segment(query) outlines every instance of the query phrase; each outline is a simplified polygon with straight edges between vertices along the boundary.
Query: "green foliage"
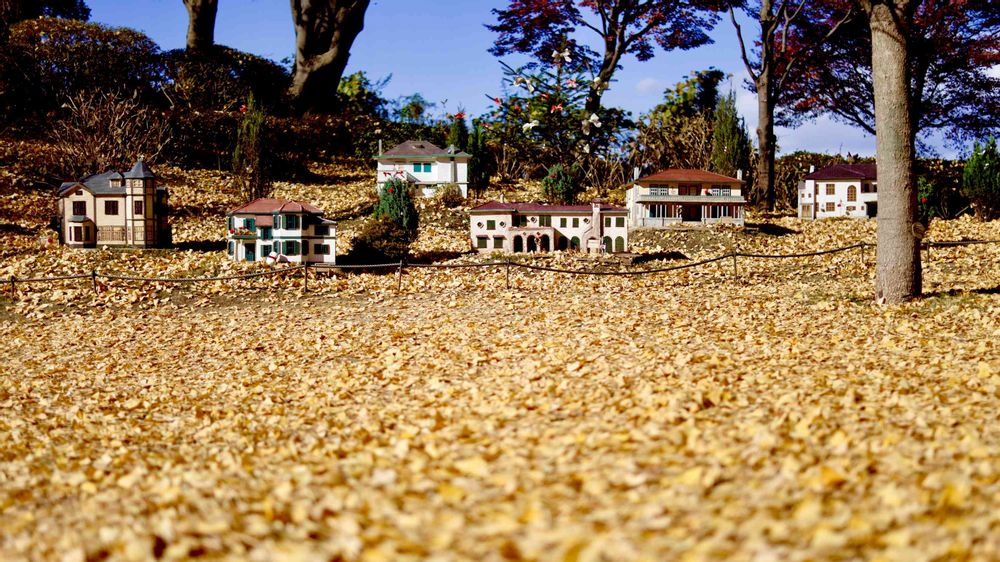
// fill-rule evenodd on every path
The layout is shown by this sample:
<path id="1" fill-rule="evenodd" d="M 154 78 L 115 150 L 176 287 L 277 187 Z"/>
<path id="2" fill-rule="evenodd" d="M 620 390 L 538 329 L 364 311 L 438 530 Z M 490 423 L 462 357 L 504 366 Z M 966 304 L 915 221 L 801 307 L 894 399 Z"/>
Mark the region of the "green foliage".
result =
<path id="1" fill-rule="evenodd" d="M 751 160 L 752 146 L 749 134 L 742 119 L 737 112 L 735 94 L 731 92 L 727 96 L 720 98 L 715 111 L 712 140 L 711 171 L 735 178 L 739 170 L 747 171 L 751 170 Z"/>
<path id="2" fill-rule="evenodd" d="M 487 144 L 487 137 L 479 120 L 474 120 L 469 142 L 468 150 L 471 154 L 468 169 L 468 175 L 469 189 L 478 194 L 489 188 L 491 179 L 496 167 L 496 160 L 491 157 L 490 150 Z"/>
<path id="3" fill-rule="evenodd" d="M 285 100 L 290 78 L 287 70 L 270 60 L 223 46 L 217 45 L 205 50 L 191 51 L 184 49 L 173 50 L 164 54 L 167 79 L 163 88 L 172 106 L 203 111 L 232 111 L 239 107 L 243 100 L 252 95 L 260 105 L 271 110 L 287 107 Z"/>
<path id="4" fill-rule="evenodd" d="M 337 92 L 339 100 L 338 105 L 344 113 L 359 115 L 367 115 L 378 118 L 383 119 L 388 118 L 387 101 L 381 96 L 381 92 L 391 79 L 391 75 L 376 82 L 372 82 L 362 70 L 341 78 Z"/>
<path id="5" fill-rule="evenodd" d="M 724 72 L 713 67 L 707 69 L 693 72 L 690 76 L 685 76 L 685 80 L 676 84 L 673 89 L 664 90 L 664 101 L 656 106 L 651 113 L 669 117 L 689 117 L 699 114 L 713 114 L 719 102 L 718 86 L 727 76 Z"/>
<path id="6" fill-rule="evenodd" d="M 413 197 L 414 188 L 410 183 L 398 178 L 393 178 L 383 184 L 379 192 L 379 200 L 374 211 L 374 218 L 387 218 L 395 222 L 406 232 L 411 240 L 416 237 L 418 222 L 418 216 Z"/>
<path id="7" fill-rule="evenodd" d="M 49 18 L 40 18 L 21 22 L 11 27 L 9 86 L 14 91 L 5 93 L 15 98 L 7 101 L 22 114 L 39 114 L 58 108 L 71 96 L 84 92 L 96 92 L 131 95 L 135 93 L 142 102 L 158 106 L 163 100 L 158 88 L 165 75 L 158 47 L 150 38 L 140 32 L 125 28 L 115 28 L 72 20 Z"/>
<path id="8" fill-rule="evenodd" d="M 242 116 L 237 127 L 236 144 L 233 155 L 233 170 L 240 183 L 242 194 L 247 201 L 269 196 L 272 190 L 264 148 L 265 120 L 265 114 L 251 94 L 245 106 L 241 108 Z"/>
<path id="9" fill-rule="evenodd" d="M 395 102 L 399 106 L 395 113 L 397 120 L 405 123 L 418 124 L 426 124 L 430 121 L 429 114 L 429 110 L 433 109 L 436 104 L 427 100 L 419 93 L 415 93 L 409 96 L 401 98 Z"/>
<path id="10" fill-rule="evenodd" d="M 369 264 L 396 262 L 405 259 L 409 251 L 410 233 L 396 221 L 386 216 L 374 218 L 367 222 L 352 242 L 352 249 L 349 255 L 349 260 Z"/>
<path id="11" fill-rule="evenodd" d="M 573 170 L 567 168 L 561 164 L 556 164 L 548 169 L 548 173 L 542 181 L 543 194 L 550 203 L 561 204 L 573 204 L 582 190 L 574 175 Z"/>
<path id="12" fill-rule="evenodd" d="M 995 138 L 991 136 L 985 144 L 976 143 L 972 154 L 966 162 L 963 175 L 962 188 L 963 194 L 971 200 L 976 216 L 981 220 L 992 220 L 1000 215 L 1000 155 Z"/>
<path id="13" fill-rule="evenodd" d="M 466 123 L 464 111 L 460 111 L 451 117 L 452 121 L 447 140 L 447 146 L 453 146 L 461 151 L 467 151 L 469 144 L 469 130 Z"/>

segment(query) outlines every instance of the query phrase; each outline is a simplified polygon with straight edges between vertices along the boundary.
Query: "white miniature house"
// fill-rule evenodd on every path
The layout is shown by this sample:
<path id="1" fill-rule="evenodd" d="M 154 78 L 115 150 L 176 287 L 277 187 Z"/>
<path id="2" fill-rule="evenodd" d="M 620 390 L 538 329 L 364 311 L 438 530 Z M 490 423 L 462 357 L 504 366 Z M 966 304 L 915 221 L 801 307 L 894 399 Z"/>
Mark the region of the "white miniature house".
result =
<path id="1" fill-rule="evenodd" d="M 473 248 L 479 253 L 496 252 L 518 253 L 523 252 L 546 252 L 556 250 L 578 250 L 592 252 L 621 253 L 627 251 L 628 245 L 627 211 L 623 208 L 597 202 L 587 205 L 552 205 L 533 203 L 509 203 L 492 201 L 470 209 L 470 240 Z"/>
<path id="2" fill-rule="evenodd" d="M 702 170 L 690 169 L 667 169 L 654 174 L 636 179 L 631 187 L 626 192 L 626 203 L 632 227 L 662 228 L 676 224 L 704 224 L 723 223 L 743 225 L 745 220 L 744 210 L 746 201 L 742 193 L 744 180 Z"/>
<path id="3" fill-rule="evenodd" d="M 837 164 L 816 171 L 813 167 L 798 186 L 798 216 L 803 219 L 814 219 L 835 217 L 872 218 L 877 217 L 877 169 L 875 163 Z"/>
<path id="4" fill-rule="evenodd" d="M 336 264 L 336 222 L 324 218 L 323 211 L 307 203 L 282 199 L 257 199 L 228 213 L 227 253 L 233 261 L 261 261 L 312 264 Z"/>
<path id="5" fill-rule="evenodd" d="M 423 140 L 408 140 L 377 156 L 377 189 L 381 189 L 384 183 L 394 178 L 398 178 L 418 186 L 425 196 L 433 195 L 439 187 L 450 184 L 458 184 L 463 197 L 467 197 L 468 189 L 468 166 L 471 155 L 451 147 L 443 149 Z"/>

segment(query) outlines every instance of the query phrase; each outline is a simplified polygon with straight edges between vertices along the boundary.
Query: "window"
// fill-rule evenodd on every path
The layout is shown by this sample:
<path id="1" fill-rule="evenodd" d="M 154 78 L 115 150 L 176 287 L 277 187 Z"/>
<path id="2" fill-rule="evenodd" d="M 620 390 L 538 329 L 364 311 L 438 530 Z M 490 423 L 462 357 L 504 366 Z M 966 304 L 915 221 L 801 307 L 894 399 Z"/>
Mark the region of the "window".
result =
<path id="1" fill-rule="evenodd" d="M 551 215 L 542 215 L 538 217 L 540 226 L 552 227 L 552 219 Z"/>
<path id="2" fill-rule="evenodd" d="M 414 163 L 413 166 L 413 172 L 416 173 L 420 173 L 421 171 L 421 164 L 419 163 Z"/>
<path id="3" fill-rule="evenodd" d="M 852 202 L 857 202 L 857 186 L 849 185 L 847 193 L 847 201 Z"/>
<path id="4" fill-rule="evenodd" d="M 330 245 L 326 244 L 314 244 L 314 254 L 321 255 L 330 255 Z"/>
<path id="5" fill-rule="evenodd" d="M 233 243 L 231 240 L 228 244 L 228 253 L 229 255 L 233 255 L 235 247 L 234 241 Z"/>
<path id="6" fill-rule="evenodd" d="M 261 245 L 261 257 L 265 257 L 271 254 L 272 250 L 272 246 L 270 245 Z"/>
<path id="7" fill-rule="evenodd" d="M 716 196 L 731 196 L 731 188 L 723 186 L 713 186 L 710 191 L 711 195 Z"/>
<path id="8" fill-rule="evenodd" d="M 625 225 L 625 218 L 623 217 L 616 217 L 615 222 L 616 227 L 624 227 Z"/>
<path id="9" fill-rule="evenodd" d="M 72 204 L 72 214 L 74 215 L 81 216 L 86 215 L 86 201 L 74 201 Z"/>
<path id="10" fill-rule="evenodd" d="M 481 236 L 477 237 L 477 248 L 480 249 L 486 249 L 488 246 L 488 238 L 484 236 Z"/>
<path id="11" fill-rule="evenodd" d="M 249 230 L 255 230 L 256 227 L 255 222 L 255 218 L 244 218 L 243 223 L 244 228 L 248 229 Z"/>
<path id="12" fill-rule="evenodd" d="M 104 201 L 104 211 L 105 215 L 119 215 L 119 201 Z"/>
<path id="13" fill-rule="evenodd" d="M 654 186 L 656 185 L 650 187 L 649 194 L 652 196 L 669 196 L 669 187 L 665 186 Z"/>
<path id="14" fill-rule="evenodd" d="M 578 228 L 579 226 L 579 218 L 575 217 L 572 220 L 572 224 L 573 228 Z"/>
<path id="15" fill-rule="evenodd" d="M 486 222 L 487 226 L 487 230 L 495 230 L 496 226 L 496 221 L 494 220 L 487 220 Z"/>
<path id="16" fill-rule="evenodd" d="M 852 212 L 856 210 L 856 206 L 847 206 L 846 209 L 848 212 Z"/>
<path id="17" fill-rule="evenodd" d="M 575 250 L 579 250 L 580 248 L 580 241 L 579 237 L 573 237 L 571 238 L 570 243 L 570 249 Z M 574 219 L 575 222 L 578 219 Z"/>
<path id="18" fill-rule="evenodd" d="M 262 240 L 272 240 L 273 234 L 272 227 L 260 227 L 260 233 L 259 238 Z"/>
<path id="19" fill-rule="evenodd" d="M 826 195 L 830 196 L 835 195 L 835 184 L 829 183 L 831 184 L 826 184 Z"/>
<path id="20" fill-rule="evenodd" d="M 233 228 L 234 230 L 234 218 L 231 216 L 229 216 L 227 221 L 228 223 L 228 229 L 232 230 Z"/>
<path id="21" fill-rule="evenodd" d="M 138 216 L 142 216 L 144 212 L 144 206 L 143 201 L 134 201 L 134 215 Z"/>
<path id="22" fill-rule="evenodd" d="M 286 215 L 285 217 L 284 228 L 288 230 L 299 230 L 299 217 L 296 215 Z"/>
<path id="23" fill-rule="evenodd" d="M 292 256 L 299 254 L 299 242 L 295 241 L 285 241 L 284 244 L 284 254 Z"/>
<path id="24" fill-rule="evenodd" d="M 431 171 L 431 164 L 429 163 L 424 163 L 423 166 L 423 172 L 426 173 L 430 173 Z"/>
<path id="25" fill-rule="evenodd" d="M 565 228 L 567 225 L 567 220 L 564 216 L 563 218 L 560 218 L 560 226 L 561 228 Z"/>
<path id="26" fill-rule="evenodd" d="M 611 217 L 605 217 L 604 220 L 604 227 L 608 228 L 611 227 L 612 221 Z"/>
<path id="27" fill-rule="evenodd" d="M 318 224 L 314 226 L 314 231 L 316 236 L 329 236 L 329 226 L 324 224 Z"/>
<path id="28" fill-rule="evenodd" d="M 81 226 L 77 226 L 72 228 L 72 241 L 83 241 L 83 230 Z"/>
<path id="29" fill-rule="evenodd" d="M 862 183 L 861 188 L 861 193 L 870 193 L 871 191 L 871 184 L 867 183 Z"/>
<path id="30" fill-rule="evenodd" d="M 527 216 L 519 215 L 520 216 L 516 217 L 516 222 L 517 226 L 522 227 L 526 227 L 528 222 L 528 220 Z"/>
<path id="31" fill-rule="evenodd" d="M 827 202 L 825 207 L 825 211 L 828 212 L 834 212 L 835 210 L 835 204 L 832 202 Z"/>
<path id="32" fill-rule="evenodd" d="M 496 249 L 503 249 L 504 245 L 504 240 L 506 240 L 502 237 L 494 237 L 493 242 L 493 248 Z"/>

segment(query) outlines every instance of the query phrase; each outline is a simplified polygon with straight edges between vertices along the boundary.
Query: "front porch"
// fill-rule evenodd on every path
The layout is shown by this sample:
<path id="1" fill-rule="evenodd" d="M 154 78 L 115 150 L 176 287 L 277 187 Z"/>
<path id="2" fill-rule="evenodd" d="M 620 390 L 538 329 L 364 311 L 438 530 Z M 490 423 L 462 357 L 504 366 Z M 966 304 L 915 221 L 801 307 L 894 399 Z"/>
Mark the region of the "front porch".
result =
<path id="1" fill-rule="evenodd" d="M 677 225 L 744 224 L 744 204 L 731 202 L 700 201 L 696 202 L 658 203 L 642 203 L 640 215 L 633 224 L 638 227 L 661 228 Z"/>

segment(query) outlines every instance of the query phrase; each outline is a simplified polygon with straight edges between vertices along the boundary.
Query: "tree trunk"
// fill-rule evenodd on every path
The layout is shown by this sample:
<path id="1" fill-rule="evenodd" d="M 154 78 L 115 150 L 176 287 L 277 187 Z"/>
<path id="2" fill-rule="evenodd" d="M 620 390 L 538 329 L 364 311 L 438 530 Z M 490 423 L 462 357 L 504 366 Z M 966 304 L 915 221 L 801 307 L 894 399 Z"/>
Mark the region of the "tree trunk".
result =
<path id="1" fill-rule="evenodd" d="M 218 0 L 183 0 L 189 15 L 189 24 L 187 34 L 187 51 L 208 50 L 214 45 L 214 36 L 218 4 Z"/>
<path id="2" fill-rule="evenodd" d="M 872 3 L 868 11 L 872 36 L 872 60 L 877 148 L 878 188 L 879 196 L 875 295 L 878 302 L 897 303 L 919 296 L 921 292 L 920 234 L 922 230 L 917 224 L 917 198 L 913 179 L 914 145 L 913 125 L 910 108 L 910 93 L 908 40 L 900 23 L 908 0 L 891 0 L 886 3 Z"/>
<path id="3" fill-rule="evenodd" d="M 764 65 L 757 81 L 756 87 L 758 99 L 758 115 L 759 121 L 757 130 L 758 144 L 758 163 L 756 172 L 758 184 L 764 200 L 767 211 L 774 211 L 776 204 L 776 195 L 774 174 L 776 145 L 776 138 L 774 132 L 774 105 L 771 93 L 772 78 L 770 74 L 771 65 Z"/>
<path id="4" fill-rule="evenodd" d="M 364 16 L 371 0 L 291 0 L 292 13 L 296 34 L 296 57 L 294 73 L 290 91 L 297 111 L 303 114 L 320 113 L 332 110 L 336 102 L 336 91 L 348 61 L 352 44 L 364 26 Z"/>

